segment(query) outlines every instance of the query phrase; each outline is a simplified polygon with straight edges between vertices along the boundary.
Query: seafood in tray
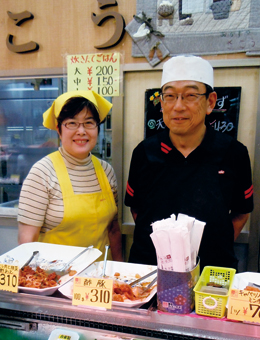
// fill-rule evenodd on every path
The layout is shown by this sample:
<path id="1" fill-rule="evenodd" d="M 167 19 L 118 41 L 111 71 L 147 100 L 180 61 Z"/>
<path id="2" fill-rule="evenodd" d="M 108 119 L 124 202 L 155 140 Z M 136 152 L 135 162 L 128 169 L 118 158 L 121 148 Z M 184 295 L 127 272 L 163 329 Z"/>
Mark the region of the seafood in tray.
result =
<path id="1" fill-rule="evenodd" d="M 106 274 L 105 278 L 114 280 L 113 289 L 114 287 L 112 306 L 135 307 L 139 307 L 150 301 L 152 297 L 156 294 L 157 288 L 156 282 L 150 289 L 146 289 L 150 282 L 156 277 L 156 273 L 150 276 L 133 287 L 130 286 L 131 282 L 136 280 L 143 276 L 156 270 L 156 266 L 111 261 L 107 261 L 106 268 Z M 99 262 L 95 262 L 85 270 L 78 276 L 85 277 L 101 277 L 104 263 L 103 261 Z M 73 281 L 70 281 L 58 289 L 65 296 L 72 299 L 73 291 Z"/>

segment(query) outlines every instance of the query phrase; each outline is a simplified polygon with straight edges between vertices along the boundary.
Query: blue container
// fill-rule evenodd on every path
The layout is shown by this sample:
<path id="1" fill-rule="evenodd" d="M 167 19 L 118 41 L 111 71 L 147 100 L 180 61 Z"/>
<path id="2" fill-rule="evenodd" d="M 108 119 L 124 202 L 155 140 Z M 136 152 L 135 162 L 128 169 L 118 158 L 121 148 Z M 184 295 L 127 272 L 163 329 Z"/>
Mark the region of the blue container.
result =
<path id="1" fill-rule="evenodd" d="M 200 274 L 200 265 L 198 260 L 197 266 L 193 270 L 189 272 L 178 272 L 162 270 L 158 268 L 157 275 L 157 306 L 158 310 L 165 312 L 183 314 L 187 314 L 192 312 L 194 308 L 195 304 L 195 294 L 193 290 L 199 278 Z"/>

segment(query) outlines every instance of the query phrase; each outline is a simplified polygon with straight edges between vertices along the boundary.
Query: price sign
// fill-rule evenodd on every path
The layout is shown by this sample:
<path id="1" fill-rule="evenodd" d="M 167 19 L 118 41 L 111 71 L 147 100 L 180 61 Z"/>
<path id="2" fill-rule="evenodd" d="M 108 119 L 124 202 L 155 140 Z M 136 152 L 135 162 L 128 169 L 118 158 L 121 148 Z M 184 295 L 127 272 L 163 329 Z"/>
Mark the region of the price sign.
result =
<path id="1" fill-rule="evenodd" d="M 111 309 L 112 304 L 113 286 L 113 279 L 93 278 L 79 277 L 75 277 L 73 287 L 73 296 L 72 305 L 83 305 L 95 307 L 104 307 L 107 309 Z"/>
<path id="2" fill-rule="evenodd" d="M 1 264 L 0 262 L 0 290 L 8 291 L 13 292 L 18 292 L 18 285 L 19 271 L 19 267 L 15 265 L 5 264 Z"/>
<path id="3" fill-rule="evenodd" d="M 260 323 L 260 292 L 243 290 L 236 289 L 232 289 L 230 293 L 227 318 L 234 320 L 252 322 L 256 323 Z"/>
<path id="4" fill-rule="evenodd" d="M 97 54 L 87 54 L 67 55 L 67 62 L 68 86 L 68 91 L 87 90 L 93 90 L 102 96 L 106 97 L 119 96 L 120 70 L 120 53 L 99 53 Z"/>

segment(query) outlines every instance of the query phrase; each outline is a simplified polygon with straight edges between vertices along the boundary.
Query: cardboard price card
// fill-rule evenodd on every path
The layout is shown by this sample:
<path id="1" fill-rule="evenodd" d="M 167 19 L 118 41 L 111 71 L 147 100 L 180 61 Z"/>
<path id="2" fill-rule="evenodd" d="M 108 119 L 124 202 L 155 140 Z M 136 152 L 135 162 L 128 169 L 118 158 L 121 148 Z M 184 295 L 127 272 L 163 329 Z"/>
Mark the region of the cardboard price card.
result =
<path id="1" fill-rule="evenodd" d="M 75 277 L 73 285 L 73 294 L 72 305 L 83 305 L 95 307 L 102 307 L 107 309 L 111 309 L 112 304 L 113 286 L 113 280 L 109 279 L 99 278 Z"/>
<path id="2" fill-rule="evenodd" d="M 5 264 L 1 264 L 0 262 L 0 290 L 8 291 L 17 293 L 18 291 L 18 285 L 19 271 L 19 267 L 15 265 Z"/>
<path id="3" fill-rule="evenodd" d="M 227 318 L 233 320 L 251 322 L 256 323 L 260 323 L 260 292 L 243 290 L 236 289 L 232 289 L 230 293 L 228 307 L 228 311 Z"/>

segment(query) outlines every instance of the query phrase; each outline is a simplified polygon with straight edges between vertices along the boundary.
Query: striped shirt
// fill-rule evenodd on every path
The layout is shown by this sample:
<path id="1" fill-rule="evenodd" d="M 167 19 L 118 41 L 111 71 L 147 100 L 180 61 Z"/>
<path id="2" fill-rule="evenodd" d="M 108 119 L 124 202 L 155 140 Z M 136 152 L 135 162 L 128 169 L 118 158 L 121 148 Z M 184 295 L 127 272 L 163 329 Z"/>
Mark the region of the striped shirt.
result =
<path id="1" fill-rule="evenodd" d="M 23 183 L 19 199 L 18 218 L 18 222 L 33 226 L 42 227 L 41 232 L 45 233 L 60 224 L 63 218 L 64 208 L 62 194 L 56 173 L 51 159 L 46 156 L 34 164 Z M 100 187 L 90 155 L 85 159 L 81 160 L 71 156 L 61 147 L 59 150 L 62 156 L 66 166 L 73 189 L 75 194 L 94 193 L 101 191 Z M 117 184 L 116 176 L 114 170 L 110 164 L 103 160 L 100 161 L 110 184 L 115 200 L 116 205 L 118 205 Z"/>

